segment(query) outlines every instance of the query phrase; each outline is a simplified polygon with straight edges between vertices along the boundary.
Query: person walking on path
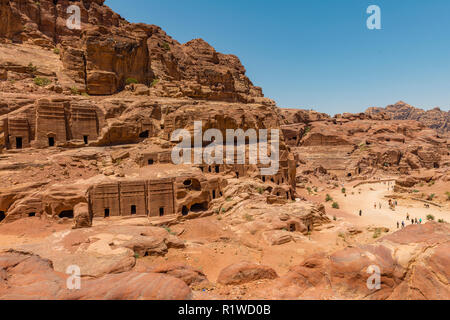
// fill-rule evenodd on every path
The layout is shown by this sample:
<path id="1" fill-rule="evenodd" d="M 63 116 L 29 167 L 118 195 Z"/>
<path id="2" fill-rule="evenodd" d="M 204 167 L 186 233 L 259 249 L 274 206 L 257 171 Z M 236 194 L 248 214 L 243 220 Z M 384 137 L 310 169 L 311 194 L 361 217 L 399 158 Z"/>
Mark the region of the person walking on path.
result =
<path id="1" fill-rule="evenodd" d="M 398 221 L 397 223 L 397 229 L 401 228 L 400 227 L 400 225 Z"/>
<path id="2" fill-rule="evenodd" d="M 407 214 L 407 221 L 411 220 L 410 219 L 410 216 L 408 212 Z"/>
<path id="3" fill-rule="evenodd" d="M 403 220 L 402 222 L 402 228 L 406 227 L 405 226 L 405 222 Z"/>
<path id="4" fill-rule="evenodd" d="M 359 215 L 361 218 L 362 214 L 362 210 L 359 211 Z"/>

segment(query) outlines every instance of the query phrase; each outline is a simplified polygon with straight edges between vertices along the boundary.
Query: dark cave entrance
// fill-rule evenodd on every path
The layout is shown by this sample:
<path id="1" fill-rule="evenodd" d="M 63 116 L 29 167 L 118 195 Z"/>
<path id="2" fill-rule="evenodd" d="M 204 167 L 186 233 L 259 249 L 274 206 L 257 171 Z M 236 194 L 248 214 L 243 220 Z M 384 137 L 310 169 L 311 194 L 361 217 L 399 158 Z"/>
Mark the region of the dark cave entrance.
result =
<path id="1" fill-rule="evenodd" d="M 71 219 L 74 218 L 74 214 L 73 210 L 65 210 L 67 211 L 62 211 L 59 215 L 58 214 L 59 218 L 67 218 Z"/>
<path id="2" fill-rule="evenodd" d="M 16 149 L 22 149 L 23 146 L 22 137 L 16 137 Z"/>

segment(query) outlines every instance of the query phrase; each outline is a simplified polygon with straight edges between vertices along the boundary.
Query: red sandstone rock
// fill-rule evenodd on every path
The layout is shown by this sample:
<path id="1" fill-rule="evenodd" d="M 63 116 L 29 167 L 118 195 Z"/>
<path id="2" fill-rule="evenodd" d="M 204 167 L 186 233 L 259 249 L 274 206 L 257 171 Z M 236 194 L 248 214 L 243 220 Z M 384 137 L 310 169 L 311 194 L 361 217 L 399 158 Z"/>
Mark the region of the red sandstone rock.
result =
<path id="1" fill-rule="evenodd" d="M 81 279 L 81 289 L 72 291 L 67 289 L 66 281 L 67 275 L 53 271 L 52 263 L 37 256 L 11 252 L 0 256 L 0 299 L 23 300 L 53 300 L 57 299 L 66 300 L 181 300 L 192 299 L 192 293 L 188 286 L 182 281 L 173 277 L 154 273 L 143 273 L 129 272 L 112 275 L 108 275 L 98 279 L 92 280 Z"/>
<path id="2" fill-rule="evenodd" d="M 357 247 L 350 247 L 336 252 L 329 256 L 321 254 L 308 258 L 301 265 L 291 268 L 290 272 L 275 282 L 273 292 L 275 298 L 288 299 L 414 299 L 446 299 L 450 293 L 448 283 L 449 276 L 448 269 L 444 267 L 450 262 L 448 252 L 449 228 L 447 224 L 440 224 L 432 222 L 424 225 L 413 225 L 383 238 L 373 245 L 361 245 Z M 366 282 L 370 275 L 366 271 L 371 264 L 379 267 L 381 271 L 381 290 L 371 290 L 367 287 Z"/>
<path id="3" fill-rule="evenodd" d="M 192 267 L 182 264 L 172 263 L 170 264 L 165 264 L 150 268 L 146 271 L 153 273 L 164 274 L 180 279 L 190 286 L 192 285 L 196 285 L 208 282 L 206 275 L 201 271 Z"/>
<path id="4" fill-rule="evenodd" d="M 241 284 L 263 279 L 274 279 L 278 277 L 275 271 L 271 268 L 266 266 L 254 264 L 246 262 L 242 262 L 240 263 L 231 265 L 228 267 L 222 270 L 218 278 L 218 282 L 225 285 L 234 285 Z"/>

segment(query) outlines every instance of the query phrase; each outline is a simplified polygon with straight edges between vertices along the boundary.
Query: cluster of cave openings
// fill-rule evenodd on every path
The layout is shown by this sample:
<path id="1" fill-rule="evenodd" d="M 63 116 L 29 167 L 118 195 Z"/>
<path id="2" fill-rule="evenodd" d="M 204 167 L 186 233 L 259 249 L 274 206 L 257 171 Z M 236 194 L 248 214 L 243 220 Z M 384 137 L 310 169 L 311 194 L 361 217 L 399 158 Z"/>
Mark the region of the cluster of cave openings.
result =
<path id="1" fill-rule="evenodd" d="M 0 222 L 4 220 L 6 217 L 5 212 L 4 211 L 0 211 Z"/>
<path id="2" fill-rule="evenodd" d="M 58 215 L 60 219 L 61 218 L 67 218 L 71 219 L 74 218 L 74 214 L 73 210 L 67 210 L 63 211 Z"/>

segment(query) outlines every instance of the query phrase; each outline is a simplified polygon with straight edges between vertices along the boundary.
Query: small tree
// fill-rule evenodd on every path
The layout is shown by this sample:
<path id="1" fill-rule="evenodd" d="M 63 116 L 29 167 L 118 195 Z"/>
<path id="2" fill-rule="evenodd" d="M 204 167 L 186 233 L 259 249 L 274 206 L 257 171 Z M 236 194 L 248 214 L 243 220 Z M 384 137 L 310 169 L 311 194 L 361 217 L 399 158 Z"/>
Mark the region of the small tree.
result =
<path id="1" fill-rule="evenodd" d="M 326 202 L 334 201 L 333 200 L 333 199 L 328 193 L 326 196 Z"/>
<path id="2" fill-rule="evenodd" d="M 337 209 L 341 208 L 340 207 L 338 203 L 337 202 L 333 202 L 332 207 L 332 208 Z"/>
<path id="3" fill-rule="evenodd" d="M 436 218 L 432 215 L 431 214 L 427 215 L 427 220 L 430 221 L 434 221 L 435 219 Z"/>

